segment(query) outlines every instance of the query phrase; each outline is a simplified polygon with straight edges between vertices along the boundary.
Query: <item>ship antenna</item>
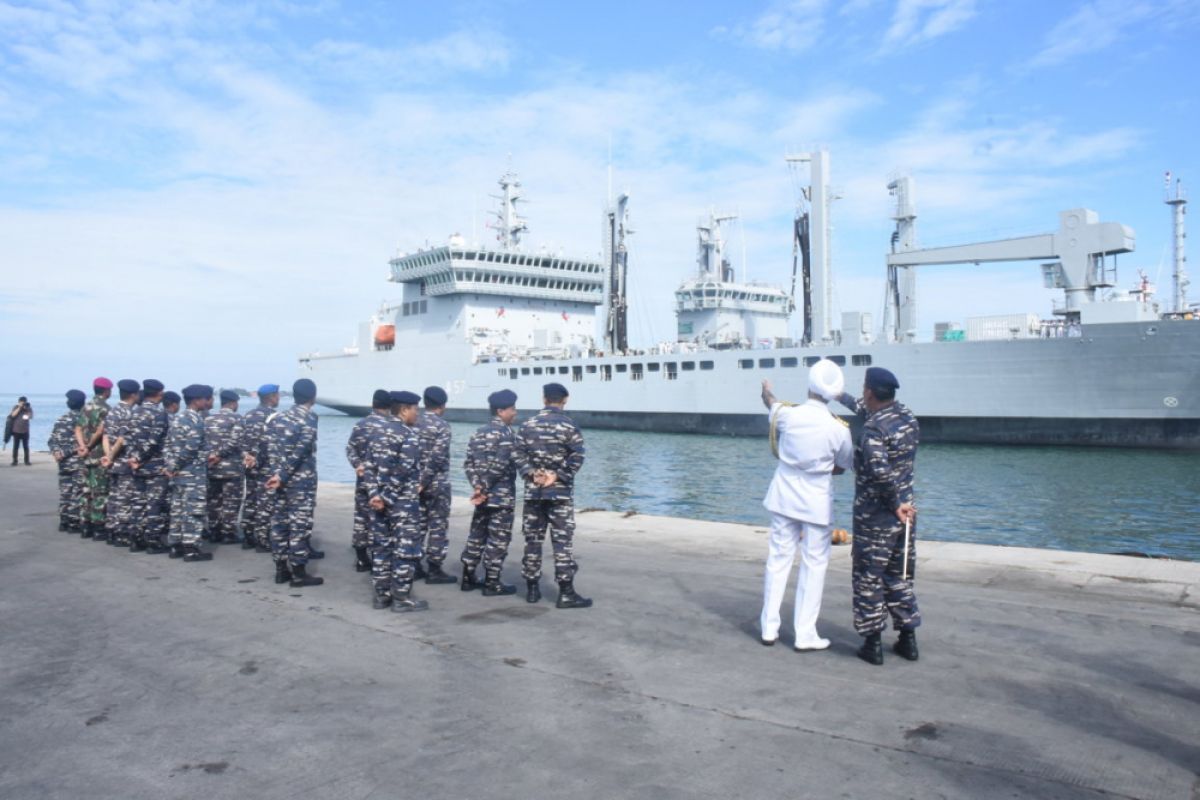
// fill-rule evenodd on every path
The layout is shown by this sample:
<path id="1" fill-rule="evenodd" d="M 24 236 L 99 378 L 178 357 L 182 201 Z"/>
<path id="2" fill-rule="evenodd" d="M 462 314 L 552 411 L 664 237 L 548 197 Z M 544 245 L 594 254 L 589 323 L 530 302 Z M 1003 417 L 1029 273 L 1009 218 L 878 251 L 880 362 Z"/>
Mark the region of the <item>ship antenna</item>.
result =
<path id="1" fill-rule="evenodd" d="M 1188 310 L 1187 289 L 1190 283 L 1186 270 L 1185 239 L 1185 218 L 1187 199 L 1180 180 L 1176 178 L 1174 182 L 1174 192 L 1172 192 L 1172 175 L 1169 170 L 1165 175 L 1165 203 L 1172 208 L 1173 226 L 1173 305 L 1175 313 L 1182 314 Z"/>

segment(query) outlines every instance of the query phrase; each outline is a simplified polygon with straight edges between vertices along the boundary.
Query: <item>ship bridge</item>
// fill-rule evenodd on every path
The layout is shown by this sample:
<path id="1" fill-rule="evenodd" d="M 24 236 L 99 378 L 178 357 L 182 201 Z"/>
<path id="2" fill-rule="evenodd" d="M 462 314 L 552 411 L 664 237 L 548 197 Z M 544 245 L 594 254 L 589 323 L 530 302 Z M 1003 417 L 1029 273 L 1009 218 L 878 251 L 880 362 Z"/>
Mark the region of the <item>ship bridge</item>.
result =
<path id="1" fill-rule="evenodd" d="M 395 258 L 390 261 L 392 282 L 420 285 L 420 294 L 433 297 L 466 294 L 489 295 L 595 305 L 604 303 L 605 267 L 598 261 L 567 258 L 546 254 L 529 254 L 511 251 L 498 251 L 448 245 Z"/>

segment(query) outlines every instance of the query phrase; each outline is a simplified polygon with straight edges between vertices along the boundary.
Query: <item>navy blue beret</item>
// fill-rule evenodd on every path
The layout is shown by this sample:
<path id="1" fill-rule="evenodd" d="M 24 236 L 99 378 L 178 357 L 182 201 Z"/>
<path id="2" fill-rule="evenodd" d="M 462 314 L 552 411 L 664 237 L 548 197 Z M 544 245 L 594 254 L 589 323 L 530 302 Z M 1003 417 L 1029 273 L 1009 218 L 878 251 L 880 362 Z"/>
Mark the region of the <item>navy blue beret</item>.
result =
<path id="1" fill-rule="evenodd" d="M 163 383 L 155 379 L 145 379 L 142 385 L 144 392 L 152 395 L 162 391 L 165 388 Z"/>
<path id="2" fill-rule="evenodd" d="M 121 394 L 130 394 L 140 392 L 141 386 L 138 381 L 130 379 L 122 379 L 118 381 L 117 386 Z"/>
<path id="3" fill-rule="evenodd" d="M 266 383 L 257 388 L 257 393 L 260 397 L 263 395 L 275 394 L 279 392 L 280 387 L 276 384 Z"/>
<path id="4" fill-rule="evenodd" d="M 865 385 L 871 388 L 886 389 L 898 389 L 900 385 L 894 374 L 889 370 L 879 367 L 871 367 L 867 369 L 865 377 Z"/>
<path id="5" fill-rule="evenodd" d="M 446 405 L 448 398 L 446 391 L 438 386 L 430 386 L 425 389 L 423 397 L 426 406 L 433 406 L 438 407 Z"/>
<path id="6" fill-rule="evenodd" d="M 543 386 L 543 397 L 549 400 L 554 401 L 560 400 L 569 396 L 569 392 L 562 384 L 556 383 L 548 383 Z"/>
<path id="7" fill-rule="evenodd" d="M 502 409 L 515 406 L 517 401 L 517 396 L 512 390 L 504 389 L 495 392 L 489 395 L 487 399 L 490 407 L 494 409 Z"/>
<path id="8" fill-rule="evenodd" d="M 180 394 L 174 391 L 166 391 L 163 395 L 162 401 L 164 405 L 180 404 L 181 398 Z"/>
<path id="9" fill-rule="evenodd" d="M 381 409 L 389 408 L 392 405 L 391 394 L 388 390 L 378 389 L 373 393 L 372 408 Z"/>
<path id="10" fill-rule="evenodd" d="M 317 390 L 315 383 L 311 380 L 306 378 L 302 378 L 294 382 L 292 391 L 295 402 L 300 403 L 306 403 L 316 398 Z"/>
<path id="11" fill-rule="evenodd" d="M 390 393 L 391 399 L 393 405 L 418 405 L 421 398 L 416 394 L 410 391 L 395 391 Z"/>
<path id="12" fill-rule="evenodd" d="M 183 388 L 182 393 L 183 399 L 188 402 L 198 399 L 210 399 L 213 395 L 213 391 L 211 386 L 200 384 L 193 384 Z"/>
<path id="13" fill-rule="evenodd" d="M 232 390 L 221 390 L 219 396 L 221 404 L 236 402 L 240 399 L 238 393 Z"/>
<path id="14" fill-rule="evenodd" d="M 79 390 L 73 389 L 66 392 L 66 397 L 68 408 L 72 410 L 78 410 L 86 403 L 86 397 L 85 393 Z"/>

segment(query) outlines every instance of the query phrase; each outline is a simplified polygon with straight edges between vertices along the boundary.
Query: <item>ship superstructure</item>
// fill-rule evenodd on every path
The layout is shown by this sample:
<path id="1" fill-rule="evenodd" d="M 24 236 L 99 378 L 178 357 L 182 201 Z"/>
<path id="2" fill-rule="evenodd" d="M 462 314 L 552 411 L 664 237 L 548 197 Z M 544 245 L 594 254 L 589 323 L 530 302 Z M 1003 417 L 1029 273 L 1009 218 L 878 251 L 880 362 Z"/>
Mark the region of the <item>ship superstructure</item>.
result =
<path id="1" fill-rule="evenodd" d="M 1184 199 L 1179 185 L 1168 199 L 1177 225 L 1174 309 L 1161 310 L 1146 279 L 1129 291 L 1117 290 L 1116 258 L 1134 250 L 1134 232 L 1085 208 L 1061 212 L 1056 230 L 1040 235 L 949 247 L 921 248 L 917 239 L 913 179 L 895 175 L 888 187 L 896 199 L 895 228 L 887 256 L 887 301 L 880 331 L 868 312 L 844 312 L 835 325 L 830 265 L 828 153 L 788 156 L 790 165 L 810 171 L 794 216 L 792 291 L 739 279 L 728 258 L 722 228 L 733 216 L 712 211 L 697 226 L 697 269 L 676 291 L 677 340 L 637 350 L 627 342 L 629 195 L 620 195 L 604 213 L 601 257 L 589 258 L 525 250 L 520 239 L 529 226 L 518 211 L 522 185 L 511 171 L 501 177 L 496 247 L 471 246 L 458 234 L 444 244 L 392 258 L 390 279 L 402 286 L 402 298 L 361 325 L 356 345 L 331 353 L 314 352 L 301 357 L 302 369 L 317 381 L 321 403 L 353 413 L 367 413 L 373 389 L 442 385 L 450 395 L 447 419 L 484 419 L 487 394 L 503 386 L 517 391 L 522 409 L 539 405 L 541 385 L 553 379 L 570 386 L 572 415 L 584 426 L 671 432 L 762 434 L 767 424 L 758 399 L 758 384 L 769 378 L 779 396 L 804 397 L 808 367 L 824 356 L 842 365 L 852 391 L 872 364 L 886 366 L 901 377 L 905 402 L 919 416 L 924 441 L 1036 444 L 1079 444 L 1200 449 L 1200 321 L 1187 303 L 1182 230 Z M 1048 320 L 1031 313 L 967 319 L 965 328 L 939 322 L 935 342 L 916 338 L 917 269 L 924 264 L 1040 261 L 1045 286 L 1063 291 Z M 800 312 L 799 336 L 788 335 L 792 312 Z"/>

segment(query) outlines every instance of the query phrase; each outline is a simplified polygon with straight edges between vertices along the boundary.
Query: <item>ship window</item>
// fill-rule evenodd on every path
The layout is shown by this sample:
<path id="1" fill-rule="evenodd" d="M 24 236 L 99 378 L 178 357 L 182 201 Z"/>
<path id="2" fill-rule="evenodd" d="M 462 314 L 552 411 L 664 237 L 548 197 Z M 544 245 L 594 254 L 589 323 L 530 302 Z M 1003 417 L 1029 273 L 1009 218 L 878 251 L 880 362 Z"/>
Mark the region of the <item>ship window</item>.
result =
<path id="1" fill-rule="evenodd" d="M 420 303 L 420 313 L 427 313 L 428 309 L 427 300 L 421 300 Z"/>
<path id="2" fill-rule="evenodd" d="M 518 376 L 518 369 L 514 368 L 510 368 L 508 371 L 510 379 L 516 379 Z"/>
<path id="3" fill-rule="evenodd" d="M 422 280 L 419 284 L 419 294 L 423 296 L 427 294 L 426 281 Z"/>
<path id="4" fill-rule="evenodd" d="M 775 358 L 761 358 L 758 362 L 759 368 L 775 368 Z"/>
<path id="5" fill-rule="evenodd" d="M 651 362 L 646 365 L 648 371 L 659 371 L 660 367 L 660 364 L 656 362 Z"/>
<path id="6" fill-rule="evenodd" d="M 811 367 L 817 363 L 820 359 L 820 357 L 814 356 L 804 357 L 804 363 L 805 367 Z"/>
<path id="7" fill-rule="evenodd" d="M 786 368 L 792 368 L 797 367 L 798 363 L 798 359 L 794 357 L 784 357 L 780 359 L 780 366 Z"/>
<path id="8" fill-rule="evenodd" d="M 568 374 L 569 370 L 569 366 L 558 366 L 558 373 L 563 375 Z"/>
<path id="9" fill-rule="evenodd" d="M 695 371 L 695 362 L 691 361 L 682 362 L 681 366 L 684 371 Z"/>
<path id="10" fill-rule="evenodd" d="M 529 375 L 530 373 L 530 368 L 526 367 L 522 367 L 521 370 L 521 374 L 524 375 Z"/>
<path id="11" fill-rule="evenodd" d="M 831 361 L 839 366 L 844 366 L 846 362 L 845 357 L 840 355 L 828 356 Z"/>
<path id="12" fill-rule="evenodd" d="M 701 371 L 702 370 L 714 370 L 714 362 L 710 361 L 699 361 Z"/>
<path id="13" fill-rule="evenodd" d="M 469 252 L 464 253 L 465 260 L 475 260 L 478 255 L 474 252 Z"/>
<path id="14" fill-rule="evenodd" d="M 675 380 L 677 377 L 677 363 L 673 362 L 664 362 L 664 377 L 668 380 Z"/>
<path id="15" fill-rule="evenodd" d="M 583 368 L 580 366 L 575 366 L 571 368 L 572 370 L 572 381 L 577 382 L 582 381 L 583 375 Z"/>
<path id="16" fill-rule="evenodd" d="M 856 366 L 870 366 L 872 363 L 872 357 L 868 353 L 863 355 L 852 355 L 852 364 Z"/>
<path id="17" fill-rule="evenodd" d="M 539 375 L 543 374 L 543 369 L 540 367 L 534 367 L 533 370 L 533 374 L 535 375 Z"/>
<path id="18" fill-rule="evenodd" d="M 501 369 L 498 369 L 498 374 L 501 378 L 505 377 L 507 373 L 507 369 L 503 368 L 499 368 Z"/>
<path id="19" fill-rule="evenodd" d="M 406 302 L 402 304 L 402 316 L 410 316 L 410 303 Z"/>
<path id="20" fill-rule="evenodd" d="M 753 359 L 739 359 L 738 364 L 739 368 L 746 369 L 751 369 L 754 367 L 754 363 Z"/>
<path id="21" fill-rule="evenodd" d="M 610 381 L 612 376 L 612 366 L 607 364 L 601 366 L 600 377 L 602 381 Z"/>
<path id="22" fill-rule="evenodd" d="M 631 364 L 631 372 L 630 376 L 631 380 L 643 380 L 643 365 L 639 363 Z"/>
<path id="23" fill-rule="evenodd" d="M 628 365 L 623 363 L 619 363 L 615 365 L 617 373 L 624 373 L 628 370 Z"/>
<path id="24" fill-rule="evenodd" d="M 597 369 L 596 365 L 587 365 L 586 368 L 587 373 L 592 374 L 596 373 Z"/>

